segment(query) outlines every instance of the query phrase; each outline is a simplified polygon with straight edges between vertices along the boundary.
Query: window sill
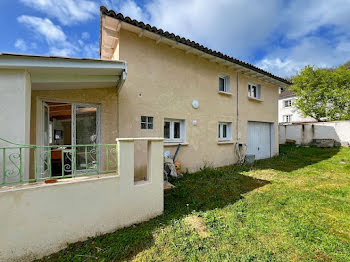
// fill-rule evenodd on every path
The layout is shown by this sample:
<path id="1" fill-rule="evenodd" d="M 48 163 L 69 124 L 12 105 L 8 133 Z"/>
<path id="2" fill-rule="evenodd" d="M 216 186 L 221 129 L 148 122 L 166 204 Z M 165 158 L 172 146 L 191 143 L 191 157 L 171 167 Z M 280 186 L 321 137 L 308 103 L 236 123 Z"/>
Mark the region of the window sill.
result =
<path id="1" fill-rule="evenodd" d="M 178 146 L 176 145 L 181 144 L 181 146 L 186 146 L 190 144 L 186 142 L 169 142 L 165 141 L 163 145 L 166 147 L 174 146 Z"/>
<path id="2" fill-rule="evenodd" d="M 263 99 L 256 98 L 248 96 L 248 99 L 251 100 L 259 102 L 263 102 Z"/>
<path id="3" fill-rule="evenodd" d="M 230 92 L 218 91 L 218 94 L 222 95 L 231 96 L 232 96 L 232 93 Z"/>
<path id="4" fill-rule="evenodd" d="M 232 144 L 236 143 L 232 140 L 225 140 L 227 141 L 224 140 L 220 141 L 220 139 L 217 143 L 219 145 Z"/>

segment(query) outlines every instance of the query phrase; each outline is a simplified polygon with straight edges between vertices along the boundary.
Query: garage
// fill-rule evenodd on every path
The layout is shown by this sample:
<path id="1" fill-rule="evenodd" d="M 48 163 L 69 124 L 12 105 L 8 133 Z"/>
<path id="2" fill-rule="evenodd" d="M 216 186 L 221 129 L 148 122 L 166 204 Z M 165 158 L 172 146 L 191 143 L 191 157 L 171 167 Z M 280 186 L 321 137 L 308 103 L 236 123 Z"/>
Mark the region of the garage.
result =
<path id="1" fill-rule="evenodd" d="M 274 130 L 273 127 L 273 123 L 262 122 L 258 122 L 248 121 L 248 135 L 247 154 L 255 155 L 255 159 L 263 159 L 270 158 L 273 154 L 273 139 L 274 135 L 273 134 Z"/>

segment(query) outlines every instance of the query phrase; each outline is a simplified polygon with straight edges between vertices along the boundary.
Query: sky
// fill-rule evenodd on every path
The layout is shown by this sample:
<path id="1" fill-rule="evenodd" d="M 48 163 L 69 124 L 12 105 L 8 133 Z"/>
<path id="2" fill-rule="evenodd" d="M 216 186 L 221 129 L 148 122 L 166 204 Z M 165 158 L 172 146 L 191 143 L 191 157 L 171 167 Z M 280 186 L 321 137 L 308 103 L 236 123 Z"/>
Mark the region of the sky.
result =
<path id="1" fill-rule="evenodd" d="M 350 60 L 350 0 L 202 0 L 0 0 L 0 52 L 9 52 L 48 55 L 99 58 L 99 6 L 103 5 L 118 12 L 170 32 L 187 38 L 208 47 L 257 66 L 279 76 L 286 77 L 294 75 L 307 65 L 312 65 L 318 67 L 333 67 L 338 66 Z"/>

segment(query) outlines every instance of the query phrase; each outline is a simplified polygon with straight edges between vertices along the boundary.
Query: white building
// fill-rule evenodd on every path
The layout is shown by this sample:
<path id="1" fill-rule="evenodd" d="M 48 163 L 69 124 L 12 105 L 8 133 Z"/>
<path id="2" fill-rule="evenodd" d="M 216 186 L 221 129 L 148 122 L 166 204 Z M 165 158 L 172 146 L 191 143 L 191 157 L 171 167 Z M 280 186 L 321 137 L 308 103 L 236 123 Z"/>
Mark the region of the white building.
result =
<path id="1" fill-rule="evenodd" d="M 316 122 L 315 118 L 309 117 L 304 117 L 300 111 L 301 110 L 298 110 L 294 104 L 297 98 L 295 94 L 291 91 L 289 90 L 285 90 L 282 88 L 280 88 L 279 100 L 278 104 L 279 110 L 279 123 L 282 124 L 302 123 L 303 122 Z"/>

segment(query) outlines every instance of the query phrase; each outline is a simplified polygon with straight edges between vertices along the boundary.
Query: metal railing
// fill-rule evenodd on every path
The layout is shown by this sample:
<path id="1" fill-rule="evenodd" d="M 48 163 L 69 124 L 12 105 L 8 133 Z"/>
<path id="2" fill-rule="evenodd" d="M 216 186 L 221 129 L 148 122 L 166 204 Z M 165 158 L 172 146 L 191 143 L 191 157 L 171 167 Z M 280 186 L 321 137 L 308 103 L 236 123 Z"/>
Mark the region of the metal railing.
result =
<path id="1" fill-rule="evenodd" d="M 21 183 L 36 182 L 52 179 L 68 178 L 85 176 L 109 173 L 116 173 L 118 168 L 118 159 L 117 144 L 95 144 L 73 145 L 55 145 L 45 146 L 16 144 L 1 138 L 0 142 L 5 142 L 11 146 L 0 146 L 0 185 L 9 185 Z"/>

